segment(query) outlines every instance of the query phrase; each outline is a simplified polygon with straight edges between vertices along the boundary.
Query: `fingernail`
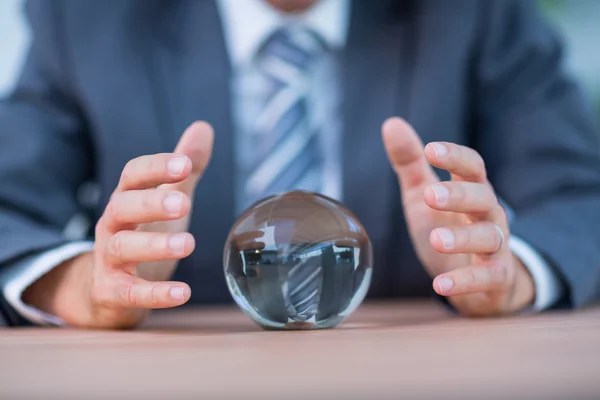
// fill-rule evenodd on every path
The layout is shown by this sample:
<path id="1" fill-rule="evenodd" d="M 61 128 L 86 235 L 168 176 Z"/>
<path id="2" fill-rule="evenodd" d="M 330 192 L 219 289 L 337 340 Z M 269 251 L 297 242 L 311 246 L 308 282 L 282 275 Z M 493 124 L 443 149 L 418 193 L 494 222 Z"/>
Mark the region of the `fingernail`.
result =
<path id="1" fill-rule="evenodd" d="M 440 159 L 444 158 L 446 157 L 448 152 L 446 146 L 440 143 L 432 143 L 432 146 L 437 158 Z"/>
<path id="2" fill-rule="evenodd" d="M 439 206 L 443 206 L 447 204 L 449 197 L 449 193 L 448 189 L 444 186 L 439 184 L 431 186 L 435 194 L 436 204 Z"/>
<path id="3" fill-rule="evenodd" d="M 167 195 L 163 201 L 163 206 L 166 212 L 170 215 L 179 215 L 181 211 L 183 198 L 182 194 L 178 193 L 172 193 Z"/>
<path id="4" fill-rule="evenodd" d="M 184 288 L 182 287 L 172 287 L 169 293 L 171 298 L 174 300 L 180 301 L 184 299 Z"/>
<path id="5" fill-rule="evenodd" d="M 168 240 L 168 245 L 173 254 L 183 254 L 185 250 L 185 247 L 186 235 L 182 234 L 172 235 Z"/>
<path id="6" fill-rule="evenodd" d="M 451 279 L 447 278 L 442 278 L 438 280 L 438 285 L 440 292 L 445 293 L 451 290 L 454 285 L 453 281 Z"/>
<path id="7" fill-rule="evenodd" d="M 442 242 L 445 249 L 451 249 L 454 247 L 455 243 L 455 236 L 452 231 L 446 228 L 438 228 L 437 231 L 439 237 Z"/>
<path id="8" fill-rule="evenodd" d="M 186 165 L 187 161 L 187 157 L 183 156 L 179 156 L 172 159 L 168 162 L 168 169 L 170 174 L 174 176 L 178 176 L 181 175 Z"/>

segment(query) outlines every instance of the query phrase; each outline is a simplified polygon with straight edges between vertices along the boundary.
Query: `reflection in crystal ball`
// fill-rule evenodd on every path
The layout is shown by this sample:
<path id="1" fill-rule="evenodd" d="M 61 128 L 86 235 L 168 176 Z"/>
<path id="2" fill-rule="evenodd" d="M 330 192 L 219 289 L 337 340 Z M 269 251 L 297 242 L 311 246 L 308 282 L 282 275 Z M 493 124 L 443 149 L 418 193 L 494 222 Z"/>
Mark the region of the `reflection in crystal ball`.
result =
<path id="1" fill-rule="evenodd" d="M 330 328 L 337 325 L 356 309 L 365 297 L 371 280 L 372 266 L 372 247 L 365 230 L 355 216 L 340 203 L 322 195 L 300 191 L 294 191 L 269 197 L 256 203 L 245 211 L 234 225 L 228 237 L 224 252 L 224 267 L 228 287 L 233 297 L 242 310 L 261 326 L 270 329 L 305 329 Z"/>

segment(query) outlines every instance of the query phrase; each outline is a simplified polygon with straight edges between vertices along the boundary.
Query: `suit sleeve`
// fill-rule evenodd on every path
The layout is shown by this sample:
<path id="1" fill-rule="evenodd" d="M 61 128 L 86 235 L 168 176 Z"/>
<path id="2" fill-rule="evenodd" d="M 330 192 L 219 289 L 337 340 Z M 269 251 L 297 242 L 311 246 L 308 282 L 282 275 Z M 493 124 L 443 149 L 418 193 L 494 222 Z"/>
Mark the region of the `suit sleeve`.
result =
<path id="1" fill-rule="evenodd" d="M 71 80 L 65 42 L 62 36 L 63 22 L 60 15 L 59 2 L 39 0 L 26 3 L 26 12 L 31 27 L 33 39 L 26 60 L 15 88 L 8 97 L 0 101 L 0 270 L 9 267 L 24 257 L 66 243 L 62 232 L 69 219 L 79 211 L 76 193 L 81 184 L 88 179 L 91 171 L 89 157 L 91 153 L 85 132 L 84 118 L 77 104 Z M 4 314 L 11 315 L 11 310 L 3 309 Z M 0 306 L 7 304 L 2 300 Z"/>
<path id="2" fill-rule="evenodd" d="M 516 213 L 511 228 L 512 232 L 535 249 L 552 267 L 562 283 L 566 294 L 561 305 L 579 307 L 598 300 L 600 293 L 600 138 L 591 108 L 564 69 L 561 43 L 549 24 L 541 18 L 533 2 L 528 0 L 492 0 L 478 3 L 481 8 L 480 33 L 474 59 L 475 93 L 474 105 L 478 109 L 473 142 L 486 161 L 490 180 L 499 195 Z"/>

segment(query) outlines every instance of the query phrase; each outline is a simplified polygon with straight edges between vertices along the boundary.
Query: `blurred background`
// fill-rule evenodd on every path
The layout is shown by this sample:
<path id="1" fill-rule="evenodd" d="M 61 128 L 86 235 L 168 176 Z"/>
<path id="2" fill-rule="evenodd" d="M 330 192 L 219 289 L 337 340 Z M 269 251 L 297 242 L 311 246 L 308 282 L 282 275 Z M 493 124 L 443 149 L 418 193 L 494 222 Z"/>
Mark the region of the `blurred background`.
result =
<path id="1" fill-rule="evenodd" d="M 600 122 L 600 49 L 598 42 L 600 35 L 600 0 L 538 0 L 543 11 L 560 31 L 567 46 L 567 65 L 574 75 L 582 84 L 587 94 L 594 104 L 598 118 Z M 23 60 L 24 54 L 29 42 L 30 36 L 22 14 L 22 4 L 25 0 L 0 0 L 0 97 L 10 90 Z"/>

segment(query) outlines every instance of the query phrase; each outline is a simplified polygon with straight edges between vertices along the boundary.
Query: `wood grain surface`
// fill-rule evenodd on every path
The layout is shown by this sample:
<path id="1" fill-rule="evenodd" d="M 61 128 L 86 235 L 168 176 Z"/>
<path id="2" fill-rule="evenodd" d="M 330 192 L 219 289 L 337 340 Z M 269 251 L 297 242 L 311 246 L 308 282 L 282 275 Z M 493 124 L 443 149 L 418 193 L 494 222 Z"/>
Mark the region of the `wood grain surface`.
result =
<path id="1" fill-rule="evenodd" d="M 213 308 L 186 308 L 155 312 L 140 330 L 117 332 L 46 328 L 5 329 L 0 331 L 0 399 L 294 399 L 388 399 L 426 399 L 430 398 L 459 399 L 600 399 L 600 307 L 573 312 L 552 312 L 536 315 L 494 319 L 467 319 L 451 314 L 437 304 L 426 302 L 365 303 L 343 324 L 334 330 L 275 332 L 261 330 L 235 307 Z"/>

